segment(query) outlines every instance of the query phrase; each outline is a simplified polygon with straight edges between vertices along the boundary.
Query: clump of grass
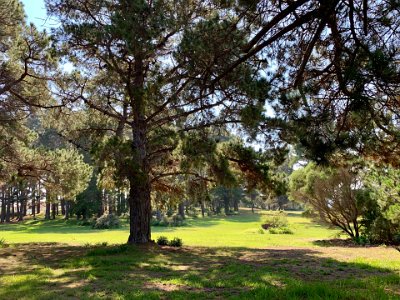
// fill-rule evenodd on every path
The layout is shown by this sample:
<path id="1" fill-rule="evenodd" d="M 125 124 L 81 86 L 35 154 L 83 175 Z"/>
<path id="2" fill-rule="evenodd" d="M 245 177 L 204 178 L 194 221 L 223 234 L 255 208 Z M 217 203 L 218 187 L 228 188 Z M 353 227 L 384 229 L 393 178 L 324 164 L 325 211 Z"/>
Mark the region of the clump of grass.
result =
<path id="1" fill-rule="evenodd" d="M 0 238 L 0 248 L 4 248 L 8 246 L 7 245 L 6 242 L 4 238 Z"/>
<path id="2" fill-rule="evenodd" d="M 170 241 L 169 241 L 168 245 L 174 247 L 181 247 L 183 244 L 182 239 L 181 239 L 177 237 L 174 238 Z"/>
<path id="3" fill-rule="evenodd" d="M 293 232 L 290 228 L 286 227 L 282 227 L 278 228 L 270 228 L 269 231 L 270 234 L 293 234 Z"/>
<path id="4" fill-rule="evenodd" d="M 121 244 L 121 245 L 109 247 L 103 247 L 95 248 L 88 252 L 87 255 L 88 256 L 100 256 L 115 255 L 128 252 L 129 246 L 128 244 Z"/>
<path id="5" fill-rule="evenodd" d="M 265 234 L 265 232 L 261 227 L 258 231 L 259 234 Z"/>
<path id="6" fill-rule="evenodd" d="M 156 242 L 157 242 L 158 245 L 163 246 L 168 245 L 169 242 L 167 237 L 163 236 L 159 236 Z"/>

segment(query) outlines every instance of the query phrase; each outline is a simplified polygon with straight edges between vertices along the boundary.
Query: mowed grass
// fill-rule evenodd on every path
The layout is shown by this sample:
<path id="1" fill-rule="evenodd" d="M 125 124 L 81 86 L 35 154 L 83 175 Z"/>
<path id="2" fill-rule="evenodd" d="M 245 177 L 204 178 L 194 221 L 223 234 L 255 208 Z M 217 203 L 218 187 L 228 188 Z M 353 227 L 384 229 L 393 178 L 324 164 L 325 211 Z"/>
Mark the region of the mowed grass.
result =
<path id="1" fill-rule="evenodd" d="M 331 238 L 338 232 L 316 224 L 296 213 L 289 215 L 290 228 L 295 232 L 291 235 L 259 234 L 262 220 L 268 212 L 261 212 L 254 215 L 247 211 L 243 211 L 237 216 L 188 220 L 188 227 L 172 228 L 153 227 L 154 237 L 161 235 L 181 237 L 186 245 L 182 248 L 160 247 L 156 245 L 143 246 L 109 245 L 126 242 L 127 234 L 126 226 L 118 230 L 94 230 L 76 225 L 74 221 L 42 221 L 0 226 L 0 238 L 4 238 L 10 245 L 0 248 L 0 299 L 350 299 L 400 299 L 400 252 L 390 247 L 322 247 L 312 241 Z M 99 243 L 108 241 L 108 245 Z"/>
<path id="2" fill-rule="evenodd" d="M 259 211 L 254 214 L 247 210 L 242 210 L 240 214 L 226 217 L 212 217 L 189 219 L 186 226 L 180 227 L 152 227 L 153 239 L 161 235 L 171 238 L 180 237 L 186 246 L 226 247 L 264 248 L 270 246 L 286 246 L 307 247 L 314 246 L 313 241 L 320 239 L 328 239 L 337 235 L 338 231 L 330 229 L 301 216 L 300 212 L 288 212 L 288 219 L 293 235 L 279 235 L 269 234 L 266 230 L 263 235 L 260 230 L 262 222 L 266 215 L 271 213 L 266 211 Z M 94 230 L 87 226 L 78 226 L 74 220 L 67 221 L 60 219 L 51 221 L 33 220 L 18 224 L 0 225 L 0 239 L 4 238 L 7 243 L 23 243 L 54 242 L 75 245 L 93 244 L 105 242 L 112 244 L 122 243 L 126 242 L 129 232 L 128 223 L 123 219 L 121 228 L 112 230 Z"/>

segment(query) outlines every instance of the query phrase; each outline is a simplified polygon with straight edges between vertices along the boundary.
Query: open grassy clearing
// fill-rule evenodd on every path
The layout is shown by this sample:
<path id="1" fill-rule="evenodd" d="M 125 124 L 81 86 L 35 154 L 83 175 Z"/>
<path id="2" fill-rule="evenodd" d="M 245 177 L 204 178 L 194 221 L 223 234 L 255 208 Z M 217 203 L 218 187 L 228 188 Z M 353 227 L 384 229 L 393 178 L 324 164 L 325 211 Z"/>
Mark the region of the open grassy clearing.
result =
<path id="1" fill-rule="evenodd" d="M 185 245 L 189 246 L 234 247 L 263 248 L 270 246 L 290 246 L 307 247 L 314 246 L 313 241 L 332 238 L 337 235 L 338 231 L 329 229 L 301 216 L 299 212 L 290 212 L 288 216 L 290 227 L 295 234 L 282 236 L 266 233 L 261 235 L 260 226 L 263 219 L 268 212 L 260 212 L 253 214 L 249 211 L 243 210 L 240 215 L 225 217 L 211 217 L 187 220 L 188 226 L 180 227 L 153 227 L 152 230 L 154 239 L 161 235 L 171 238 L 176 236 L 182 238 Z M 126 242 L 129 230 L 127 222 L 123 221 L 121 229 L 107 230 L 94 230 L 89 227 L 76 225 L 74 220 L 66 221 L 61 219 L 55 221 L 33 220 L 18 224 L 0 225 L 0 238 L 4 238 L 7 243 L 56 242 L 77 245 L 92 244 L 106 242 L 110 244 Z"/>
<path id="2" fill-rule="evenodd" d="M 118 230 L 96 230 L 76 225 L 74 221 L 30 221 L 20 224 L 5 225 L 0 227 L 0 238 L 4 238 L 10 245 L 0 250 L 0 299 L 211 299 L 215 298 L 252 299 L 400 299 L 400 253 L 391 247 L 322 247 L 314 241 L 334 237 L 338 232 L 314 223 L 297 213 L 289 214 L 289 222 L 294 234 L 286 235 L 261 234 L 259 228 L 265 212 L 254 215 L 243 210 L 242 215 L 188 220 L 189 226 L 176 228 L 154 227 L 154 237 L 165 235 L 171 238 L 177 236 L 183 239 L 185 246 L 181 249 L 153 246 L 144 248 L 109 244 L 126 242 L 127 234 L 127 225 Z M 110 246 L 98 244 L 107 241 Z"/>

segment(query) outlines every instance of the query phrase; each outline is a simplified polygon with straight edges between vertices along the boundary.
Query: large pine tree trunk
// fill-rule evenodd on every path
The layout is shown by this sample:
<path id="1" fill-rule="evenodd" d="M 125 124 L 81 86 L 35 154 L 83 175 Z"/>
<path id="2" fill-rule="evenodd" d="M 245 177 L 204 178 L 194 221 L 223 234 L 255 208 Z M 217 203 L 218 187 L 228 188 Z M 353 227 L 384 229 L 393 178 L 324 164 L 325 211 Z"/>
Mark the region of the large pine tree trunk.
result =
<path id="1" fill-rule="evenodd" d="M 130 221 L 130 234 L 128 239 L 128 243 L 133 244 L 138 244 L 147 243 L 151 241 L 150 221 L 151 217 L 150 185 L 148 182 L 141 184 L 135 184 L 131 182 L 129 197 Z"/>
<path id="2" fill-rule="evenodd" d="M 128 239 L 128 243 L 133 244 L 139 244 L 151 242 L 151 231 L 150 227 L 151 213 L 151 199 L 150 195 L 151 189 L 151 185 L 149 176 L 150 170 L 147 152 L 147 131 L 145 119 L 145 100 L 143 96 L 144 90 L 144 76 L 145 70 L 144 65 L 144 61 L 141 56 L 141 53 L 136 53 L 134 65 L 134 80 L 133 85 L 129 84 L 127 90 L 130 98 L 134 116 L 133 124 L 131 124 L 132 134 L 132 161 L 134 165 L 130 166 L 131 170 L 129 177 L 130 186 L 129 197 L 130 221 L 130 234 Z"/>

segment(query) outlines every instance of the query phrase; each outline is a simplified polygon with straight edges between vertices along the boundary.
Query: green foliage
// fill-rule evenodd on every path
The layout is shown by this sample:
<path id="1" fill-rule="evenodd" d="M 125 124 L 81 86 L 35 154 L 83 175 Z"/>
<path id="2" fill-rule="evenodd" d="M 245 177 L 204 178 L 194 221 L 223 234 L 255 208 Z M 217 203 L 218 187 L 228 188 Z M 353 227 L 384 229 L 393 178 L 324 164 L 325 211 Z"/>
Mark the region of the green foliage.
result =
<path id="1" fill-rule="evenodd" d="M 118 217 L 113 214 L 105 214 L 98 218 L 97 218 L 92 226 L 95 229 L 108 229 L 119 228 L 120 226 L 120 222 Z"/>
<path id="2" fill-rule="evenodd" d="M 155 218 L 152 218 L 151 222 L 151 226 L 170 227 L 177 227 L 186 226 L 186 224 L 181 215 L 176 214 L 174 215 L 169 216 L 171 217 L 165 216 L 161 218 L 163 219 L 159 220 Z"/>
<path id="3" fill-rule="evenodd" d="M 159 236 L 156 241 L 158 245 L 163 246 L 168 245 L 169 243 L 168 238 L 164 236 Z"/>
<path id="4" fill-rule="evenodd" d="M 372 165 L 363 172 L 363 176 L 365 189 L 358 194 L 358 204 L 362 207 L 363 225 L 363 233 L 367 239 L 375 243 L 399 243 L 398 238 L 400 231 L 400 171 L 390 167 L 378 167 Z"/>
<path id="5" fill-rule="evenodd" d="M 169 246 L 174 247 L 182 247 L 183 244 L 182 239 L 178 238 L 179 237 L 175 237 L 169 241 L 168 244 Z"/>
<path id="6" fill-rule="evenodd" d="M 262 227 L 265 229 L 274 228 L 283 228 L 288 226 L 288 222 L 287 215 L 285 212 L 281 211 L 277 212 L 276 212 L 269 215 L 264 219 Z"/>
<path id="7" fill-rule="evenodd" d="M 3 248 L 7 246 L 6 241 L 4 238 L 0 238 L 0 248 Z"/>
<path id="8" fill-rule="evenodd" d="M 289 190 L 289 195 L 290 199 L 303 203 L 312 207 L 316 214 L 318 219 L 326 223 L 337 227 L 352 238 L 358 238 L 362 225 L 360 222 L 361 211 L 357 199 L 358 191 L 360 183 L 358 173 L 350 168 L 330 168 L 318 166 L 310 162 L 306 167 L 296 170 L 290 175 Z"/>

